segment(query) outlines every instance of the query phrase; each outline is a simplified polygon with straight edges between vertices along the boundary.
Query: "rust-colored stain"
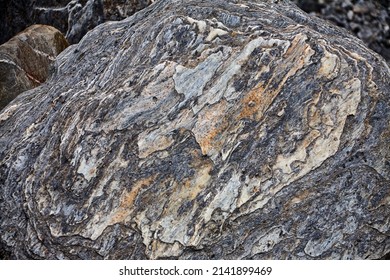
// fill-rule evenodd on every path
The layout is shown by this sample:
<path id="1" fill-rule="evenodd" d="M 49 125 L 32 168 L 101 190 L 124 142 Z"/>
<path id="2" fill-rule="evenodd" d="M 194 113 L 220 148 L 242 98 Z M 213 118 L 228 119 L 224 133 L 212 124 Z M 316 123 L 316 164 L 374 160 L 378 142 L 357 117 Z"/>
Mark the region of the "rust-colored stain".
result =
<path id="1" fill-rule="evenodd" d="M 221 101 L 209 107 L 202 110 L 198 116 L 198 120 L 194 129 L 194 133 L 199 144 L 204 155 L 208 154 L 212 150 L 217 150 L 223 145 L 222 141 L 218 139 L 224 137 L 220 137 L 227 128 L 229 124 L 225 116 L 227 115 L 227 103 L 225 100 L 221 100 Z"/>
<path id="2" fill-rule="evenodd" d="M 298 34 L 292 41 L 291 45 L 283 56 L 289 63 L 280 64 L 275 68 L 274 75 L 267 81 L 263 81 L 258 84 L 251 90 L 245 96 L 242 100 L 241 110 L 239 114 L 239 119 L 247 118 L 256 120 L 257 121 L 261 120 L 264 114 L 279 93 L 280 93 L 288 78 L 292 76 L 310 62 L 308 61 L 312 54 L 312 49 L 305 43 L 306 37 Z M 270 88 L 268 87 L 273 84 L 279 85 L 276 88 Z"/>
<path id="3" fill-rule="evenodd" d="M 308 189 L 306 189 L 296 194 L 285 206 L 286 209 L 292 209 L 292 206 L 300 203 L 303 201 L 307 201 L 307 199 L 311 194 L 312 192 Z"/>
<path id="4" fill-rule="evenodd" d="M 95 175 L 96 171 L 96 167 L 91 168 L 88 172 L 88 174 L 92 177 Z"/>
<path id="5" fill-rule="evenodd" d="M 265 92 L 265 88 L 264 88 L 262 83 L 260 83 L 247 94 L 245 96 L 242 101 L 241 111 L 238 116 L 239 119 L 243 119 L 246 118 L 258 120 L 261 119 L 265 111 L 269 106 L 272 102 L 277 92 L 273 91 L 269 91 Z"/>
<path id="6" fill-rule="evenodd" d="M 112 218 L 111 224 L 119 223 L 125 220 L 130 214 L 132 210 L 134 210 L 133 206 L 135 199 L 137 196 L 140 190 L 141 189 L 145 187 L 150 185 L 154 180 L 156 178 L 156 174 L 152 176 L 147 178 L 143 178 L 136 182 L 133 186 L 130 191 L 125 191 L 122 193 L 121 200 L 120 204 Z"/>
<path id="7" fill-rule="evenodd" d="M 291 44 L 290 46 L 283 56 L 284 58 L 288 58 L 289 57 L 295 53 L 297 49 L 298 48 L 304 43 L 305 37 L 305 36 L 301 34 L 297 34 L 291 42 Z"/>

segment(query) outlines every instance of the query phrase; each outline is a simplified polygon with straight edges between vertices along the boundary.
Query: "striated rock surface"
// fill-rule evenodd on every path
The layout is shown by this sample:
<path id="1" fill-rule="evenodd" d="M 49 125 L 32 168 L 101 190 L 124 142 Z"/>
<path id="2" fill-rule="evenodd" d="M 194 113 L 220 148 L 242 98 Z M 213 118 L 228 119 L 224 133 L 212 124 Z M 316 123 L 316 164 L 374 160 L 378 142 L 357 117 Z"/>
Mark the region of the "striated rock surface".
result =
<path id="1" fill-rule="evenodd" d="M 0 110 L 6 106 L 9 102 L 22 92 L 33 88 L 43 83 L 49 75 L 49 69 L 52 65 L 56 56 L 68 46 L 67 41 L 60 31 L 50 26 L 40 25 L 33 25 L 14 37 L 6 43 L 0 46 Z"/>
<path id="2" fill-rule="evenodd" d="M 86 35 L 79 44 L 69 47 L 57 59 L 54 73 L 46 84 L 23 94 L 0 113 L 0 235 L 3 248 L 15 258 L 74 259 L 149 259 L 166 258 L 194 259 L 372 259 L 384 257 L 390 250 L 390 164 L 389 160 L 390 112 L 389 90 L 390 70 L 384 60 L 347 33 L 318 19 L 310 17 L 287 1 L 168 0 L 157 2 L 124 21 L 102 24 Z"/>
<path id="3" fill-rule="evenodd" d="M 153 2 L 152 0 L 55 0 L 29 0 L 25 1 L 13 0 L 0 0 L 0 4 L 2 8 L 0 11 L 0 18 L 5 19 L 0 22 L 0 43 L 6 41 L 17 33 L 30 25 L 39 23 L 54 26 L 66 35 L 66 37 L 71 44 L 77 43 L 87 32 L 96 26 L 106 21 L 117 20 L 121 20 L 144 8 Z"/>

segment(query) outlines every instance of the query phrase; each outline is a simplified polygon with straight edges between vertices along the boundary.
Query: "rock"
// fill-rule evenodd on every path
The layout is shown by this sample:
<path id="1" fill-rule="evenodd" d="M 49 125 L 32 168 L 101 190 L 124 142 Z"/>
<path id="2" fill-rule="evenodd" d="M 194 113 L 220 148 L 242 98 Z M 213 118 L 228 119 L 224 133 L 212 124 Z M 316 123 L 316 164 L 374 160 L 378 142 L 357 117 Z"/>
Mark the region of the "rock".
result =
<path id="1" fill-rule="evenodd" d="M 66 48 L 68 44 L 65 38 L 60 31 L 50 26 L 40 25 L 33 25 L 14 37 L 6 43 L 0 46 L 0 110 L 4 107 L 19 94 L 24 91 L 31 89 L 43 83 L 49 77 L 49 69 L 58 54 Z"/>
<path id="2" fill-rule="evenodd" d="M 5 42 L 14 35 L 28 26 L 37 23 L 51 25 L 63 32 L 68 40 L 72 44 L 77 43 L 88 31 L 105 21 L 121 20 L 129 16 L 151 4 L 152 0 L 133 0 L 129 1 L 123 0 L 50 0 L 31 0 L 27 1 L 5 0 L 0 0 L 2 8 L 0 12 L 1 18 L 5 19 L 0 25 L 0 29 L 4 31 L 0 35 L 0 43 Z"/>
<path id="3" fill-rule="evenodd" d="M 40 87 L 24 93 L 0 114 L 0 213 L 0 234 L 4 249 L 19 259 L 297 259 L 374 259 L 383 257 L 390 252 L 390 164 L 389 160 L 390 112 L 389 90 L 390 70 L 384 60 L 345 31 L 306 14 L 287 1 L 166 0 L 157 2 L 124 21 L 101 24 L 82 39 L 78 45 L 71 46 L 58 56 L 52 78 Z"/>
<path id="4" fill-rule="evenodd" d="M 366 1 L 358 0 L 293 0 L 297 5 L 305 11 L 330 21 L 341 27 L 345 28 L 354 34 L 359 38 L 365 42 L 367 46 L 382 55 L 390 65 L 390 6 L 388 0 L 370 0 Z"/>

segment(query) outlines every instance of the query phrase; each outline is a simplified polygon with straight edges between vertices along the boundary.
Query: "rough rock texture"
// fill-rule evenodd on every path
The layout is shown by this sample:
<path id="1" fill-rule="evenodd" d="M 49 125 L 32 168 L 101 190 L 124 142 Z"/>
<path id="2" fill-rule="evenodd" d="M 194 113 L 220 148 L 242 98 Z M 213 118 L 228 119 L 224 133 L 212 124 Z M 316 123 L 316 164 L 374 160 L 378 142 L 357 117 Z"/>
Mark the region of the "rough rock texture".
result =
<path id="1" fill-rule="evenodd" d="M 56 56 L 68 46 L 67 41 L 60 31 L 52 27 L 43 25 L 33 25 L 14 37 L 6 43 L 0 46 L 0 110 L 6 106 L 9 102 L 22 92 L 33 88 L 43 83 L 49 75 L 49 70 L 53 63 Z"/>
<path id="2" fill-rule="evenodd" d="M 390 70 L 383 59 L 346 32 L 307 15 L 288 2 L 202 0 L 190 1 L 167 0 L 157 2 L 124 21 L 102 24 L 86 35 L 79 44 L 69 47 L 57 58 L 55 72 L 49 81 L 40 87 L 22 94 L 0 113 L 0 234 L 3 246 L 15 258 L 150 259 L 163 258 L 198 259 L 339 259 L 382 258 L 390 251 L 390 164 L 389 160 L 390 112 L 389 90 Z"/>
<path id="3" fill-rule="evenodd" d="M 94 0 L 84 1 L 75 2 L 75 1 L 70 2 L 67 7 L 68 11 L 68 29 L 66 35 L 67 39 L 72 43 L 76 43 L 90 30 L 96 26 L 106 21 L 122 20 L 151 4 L 152 0 Z"/>
<path id="4" fill-rule="evenodd" d="M 374 50 L 383 56 L 390 65 L 390 0 L 294 0 L 297 5 L 305 11 L 330 21 L 350 31 L 365 42 L 367 46 Z"/>
<path id="5" fill-rule="evenodd" d="M 62 31 L 71 44 L 77 43 L 87 32 L 103 22 L 113 20 L 121 20 L 129 16 L 151 4 L 152 0 L 55 0 L 28 0 L 24 1 L 16 0 L 0 0 L 1 9 L 0 12 L 0 43 L 4 42 L 22 30 L 30 25 L 39 23 L 53 26 Z"/>

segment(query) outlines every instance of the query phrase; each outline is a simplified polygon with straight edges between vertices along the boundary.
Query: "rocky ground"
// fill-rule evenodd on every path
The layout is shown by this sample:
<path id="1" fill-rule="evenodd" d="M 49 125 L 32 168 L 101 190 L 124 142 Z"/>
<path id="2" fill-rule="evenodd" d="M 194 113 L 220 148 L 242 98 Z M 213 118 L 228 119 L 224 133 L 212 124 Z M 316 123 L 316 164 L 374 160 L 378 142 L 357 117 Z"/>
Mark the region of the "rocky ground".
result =
<path id="1" fill-rule="evenodd" d="M 365 42 L 366 45 L 380 54 L 390 63 L 390 1 L 386 0 L 293 0 L 297 5 L 305 11 L 314 15 L 320 17 L 348 30 Z"/>

